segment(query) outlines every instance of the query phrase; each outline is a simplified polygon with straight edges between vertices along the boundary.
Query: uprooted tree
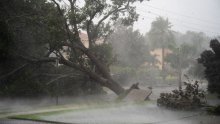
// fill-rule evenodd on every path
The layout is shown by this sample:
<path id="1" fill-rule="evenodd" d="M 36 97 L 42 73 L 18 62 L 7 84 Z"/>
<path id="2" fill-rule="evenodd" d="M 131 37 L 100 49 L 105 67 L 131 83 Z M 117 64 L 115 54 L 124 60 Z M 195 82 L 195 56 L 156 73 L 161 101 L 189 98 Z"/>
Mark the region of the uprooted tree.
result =
<path id="1" fill-rule="evenodd" d="M 40 56 L 28 55 L 19 55 L 17 56 L 25 60 L 30 63 L 41 63 L 54 62 L 59 61 L 59 63 L 70 67 L 82 72 L 88 76 L 92 80 L 94 80 L 94 83 L 98 83 L 102 86 L 106 87 L 110 89 L 118 95 L 124 92 L 124 88 L 119 85 L 119 83 L 112 79 L 108 66 L 111 64 L 105 61 L 104 62 L 105 56 L 101 56 L 93 49 L 97 46 L 96 41 L 101 39 L 104 43 L 108 36 L 113 30 L 112 28 L 113 22 L 117 20 L 120 15 L 123 25 L 130 25 L 138 19 L 138 15 L 135 11 L 135 7 L 131 5 L 136 2 L 141 2 L 144 0 L 109 0 L 111 1 L 103 0 L 86 0 L 82 1 L 72 0 L 65 1 L 57 0 L 51 0 L 49 3 L 54 5 L 57 10 L 55 11 L 52 11 L 59 15 L 55 17 L 59 22 L 53 21 L 54 17 L 51 15 L 46 15 L 42 16 L 41 20 L 48 28 L 47 32 L 49 32 L 50 36 L 48 42 L 48 52 L 44 55 Z M 87 48 L 83 43 L 80 34 L 82 30 L 87 32 L 89 45 Z M 42 0 L 39 6 L 49 2 L 47 1 Z M 25 1 L 31 3 L 35 1 Z M 51 54 L 56 55 L 51 58 Z M 33 6 L 36 8 L 37 6 Z M 28 15 L 31 17 L 32 15 Z"/>

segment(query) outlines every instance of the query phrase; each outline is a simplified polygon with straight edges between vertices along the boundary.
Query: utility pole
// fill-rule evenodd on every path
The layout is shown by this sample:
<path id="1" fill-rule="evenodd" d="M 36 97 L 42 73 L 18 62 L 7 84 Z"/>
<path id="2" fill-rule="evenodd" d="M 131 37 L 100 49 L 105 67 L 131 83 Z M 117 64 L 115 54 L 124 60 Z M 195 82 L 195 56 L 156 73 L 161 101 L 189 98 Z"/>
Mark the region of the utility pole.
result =
<path id="1" fill-rule="evenodd" d="M 165 64 L 164 60 L 165 56 L 165 42 L 164 44 L 165 40 L 165 36 L 163 35 L 162 36 L 162 45 L 161 50 L 162 54 L 161 52 L 162 56 L 161 61 L 162 67 L 161 65 L 162 71 L 162 78 L 164 84 L 165 82 L 165 77 L 166 79 L 165 74 Z M 162 33 L 164 34 L 164 32 Z"/>
<path id="2" fill-rule="evenodd" d="M 59 85 L 58 87 L 58 81 L 56 81 L 56 105 L 60 104 L 59 103 L 58 92 Z M 56 69 L 57 71 L 56 72 L 58 73 L 58 71 L 57 68 L 58 70 L 58 65 L 59 61 L 60 60 L 56 59 Z"/>
<path id="3" fill-rule="evenodd" d="M 183 89 L 182 88 L 182 84 L 181 79 L 182 75 L 181 66 L 181 48 L 178 49 L 179 52 L 178 55 L 179 53 L 178 58 L 178 62 L 179 60 L 178 65 L 179 63 L 178 67 L 179 81 L 179 90 Z"/>

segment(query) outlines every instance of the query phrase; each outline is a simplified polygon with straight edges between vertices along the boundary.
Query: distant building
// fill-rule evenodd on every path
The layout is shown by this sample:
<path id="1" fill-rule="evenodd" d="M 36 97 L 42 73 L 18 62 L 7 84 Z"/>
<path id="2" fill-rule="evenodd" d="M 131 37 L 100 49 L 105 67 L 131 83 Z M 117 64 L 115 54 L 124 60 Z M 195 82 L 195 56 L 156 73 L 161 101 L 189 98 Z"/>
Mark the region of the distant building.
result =
<path id="1" fill-rule="evenodd" d="M 158 68 L 159 66 L 159 69 L 162 69 L 162 49 L 160 48 L 156 49 L 155 49 L 149 53 L 152 55 L 157 57 L 156 58 L 159 62 L 155 64 Z M 164 52 L 164 57 L 165 57 L 169 54 L 173 52 L 169 49 L 165 49 Z"/>
<path id="2" fill-rule="evenodd" d="M 85 47 L 88 48 L 89 46 L 88 35 L 86 33 L 82 33 L 81 31 L 80 36 L 81 40 Z"/>
<path id="3" fill-rule="evenodd" d="M 89 46 L 88 35 L 85 33 L 81 32 L 80 35 L 81 40 L 85 47 L 88 48 Z M 101 38 L 97 39 L 95 43 L 98 44 L 102 44 L 103 43 L 103 39 L 99 39 Z"/>

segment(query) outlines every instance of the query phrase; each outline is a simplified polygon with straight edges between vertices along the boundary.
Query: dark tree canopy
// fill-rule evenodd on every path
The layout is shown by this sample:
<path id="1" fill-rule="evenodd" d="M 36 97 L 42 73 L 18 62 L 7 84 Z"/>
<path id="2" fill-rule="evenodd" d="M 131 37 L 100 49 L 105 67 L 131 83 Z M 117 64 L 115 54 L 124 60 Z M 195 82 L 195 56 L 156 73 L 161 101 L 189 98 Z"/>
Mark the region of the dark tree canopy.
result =
<path id="1" fill-rule="evenodd" d="M 141 2 L 144 0 L 109 0 L 111 1 L 103 0 L 88 0 L 80 1 L 81 5 L 77 0 L 60 1 L 62 0 L 2 0 L 0 3 L 0 13 L 1 15 L 0 24 L 2 28 L 0 29 L 2 34 L 1 37 L 0 49 L 1 53 L 0 57 L 3 58 L 3 62 L 1 59 L 1 70 L 7 70 L 1 72 L 1 79 L 20 71 L 29 65 L 31 74 L 33 71 L 33 67 L 40 68 L 42 64 L 49 63 L 52 65 L 58 60 L 59 64 L 67 66 L 71 69 L 79 72 L 85 75 L 95 84 L 109 88 L 117 94 L 124 92 L 124 88 L 120 86 L 120 84 L 112 79 L 108 66 L 111 62 L 111 54 L 107 51 L 111 51 L 111 48 L 106 44 L 99 45 L 95 43 L 100 38 L 104 43 L 108 36 L 112 31 L 111 25 L 121 16 L 123 25 L 131 25 L 138 19 L 138 15 L 135 10 L 135 7 L 131 5 L 136 2 Z M 87 47 L 83 44 L 83 40 L 80 36 L 82 30 L 85 31 L 88 37 L 89 47 Z M 37 86 L 41 86 L 42 81 L 36 81 Z M 27 83 L 26 77 L 30 77 L 27 74 L 22 76 Z M 100 53 L 105 53 L 105 55 L 100 55 Z M 6 83 L 11 81 L 2 81 Z M 6 59 L 7 56 L 11 59 Z"/>
<path id="2" fill-rule="evenodd" d="M 212 93 L 218 93 L 220 96 L 220 44 L 218 40 L 216 39 L 214 39 L 210 41 L 210 48 L 213 50 L 205 50 L 205 51 L 201 53 L 200 58 L 198 60 L 199 63 L 203 64 L 203 65 L 205 68 L 205 77 L 208 81 L 208 90 Z"/>
<path id="3" fill-rule="evenodd" d="M 46 0 L 31 1 L 17 0 L 2 0 L 0 3 L 0 16 L 1 14 L 0 23 L 0 60 L 0 96 L 35 96 L 45 94 L 50 90 L 47 90 L 48 86 L 41 80 L 46 78 L 37 74 L 42 73 L 48 73 L 54 66 L 50 64 L 41 65 L 40 63 L 32 63 L 27 61 L 22 58 L 24 56 L 28 57 L 31 56 L 37 56 L 35 57 L 43 56 L 47 51 L 46 47 L 49 40 L 51 36 L 49 30 L 49 25 L 52 25 L 51 20 L 45 20 L 44 18 L 49 16 L 53 17 L 54 22 L 59 22 L 59 20 L 55 18 L 59 14 L 55 14 L 56 8 L 52 5 L 54 4 L 46 3 L 45 4 Z"/>

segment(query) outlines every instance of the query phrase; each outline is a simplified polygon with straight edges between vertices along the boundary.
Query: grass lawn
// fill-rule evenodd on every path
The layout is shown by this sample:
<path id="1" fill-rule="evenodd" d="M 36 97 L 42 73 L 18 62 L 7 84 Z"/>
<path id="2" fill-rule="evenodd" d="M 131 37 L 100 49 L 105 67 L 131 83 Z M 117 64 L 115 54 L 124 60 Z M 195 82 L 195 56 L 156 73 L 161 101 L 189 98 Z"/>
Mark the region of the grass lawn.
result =
<path id="1" fill-rule="evenodd" d="M 47 120 L 42 119 L 42 117 L 47 116 L 59 114 L 64 114 L 68 112 L 86 111 L 96 109 L 109 108 L 113 108 L 117 106 L 117 107 L 124 106 L 135 105 L 139 105 L 141 106 L 146 105 L 150 103 L 156 104 L 156 101 L 152 101 L 154 100 L 150 101 L 141 102 L 129 103 L 123 102 L 105 103 L 98 103 L 80 104 L 81 105 L 77 104 L 62 105 L 58 106 L 52 106 L 42 109 L 38 110 L 36 113 L 34 110 L 32 114 L 32 112 L 28 112 L 28 114 L 22 114 L 11 116 L 7 117 L 9 118 L 14 119 L 26 120 L 43 121 L 48 122 Z M 50 122 L 52 121 L 48 121 Z"/>

